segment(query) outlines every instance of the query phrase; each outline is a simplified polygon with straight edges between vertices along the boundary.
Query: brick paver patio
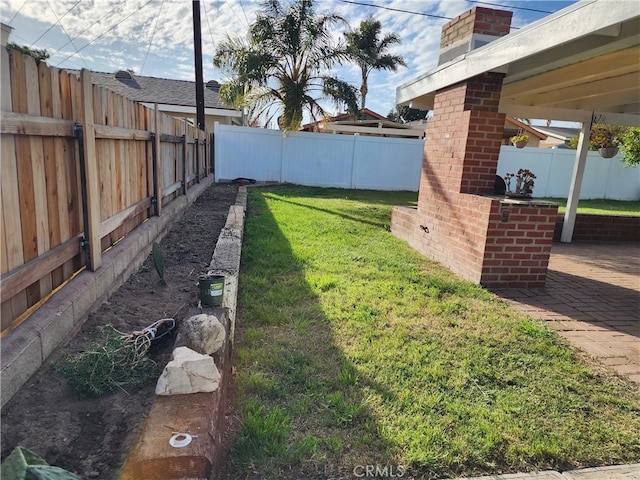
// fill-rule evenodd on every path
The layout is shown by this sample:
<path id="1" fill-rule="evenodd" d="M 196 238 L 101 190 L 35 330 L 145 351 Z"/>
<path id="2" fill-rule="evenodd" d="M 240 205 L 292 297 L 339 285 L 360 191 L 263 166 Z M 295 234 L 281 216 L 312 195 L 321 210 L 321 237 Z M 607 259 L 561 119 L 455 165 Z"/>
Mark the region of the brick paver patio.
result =
<path id="1" fill-rule="evenodd" d="M 640 383 L 640 245 L 632 244 L 553 244 L 545 289 L 503 289 L 494 291 L 518 308 L 535 318 L 549 321 L 549 326 L 569 341 L 636 383 Z"/>

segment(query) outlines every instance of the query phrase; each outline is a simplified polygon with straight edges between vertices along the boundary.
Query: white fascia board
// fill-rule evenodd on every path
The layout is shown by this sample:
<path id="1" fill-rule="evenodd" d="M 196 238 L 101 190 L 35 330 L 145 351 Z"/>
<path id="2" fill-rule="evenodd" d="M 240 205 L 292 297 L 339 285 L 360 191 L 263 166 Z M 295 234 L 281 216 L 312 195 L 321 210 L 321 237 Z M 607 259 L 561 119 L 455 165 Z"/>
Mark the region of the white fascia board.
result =
<path id="1" fill-rule="evenodd" d="M 331 124 L 325 126 L 322 130 L 323 133 L 336 133 L 340 132 L 352 134 L 367 134 L 377 136 L 394 136 L 405 137 L 410 136 L 420 138 L 424 135 L 424 130 L 414 129 L 410 128 L 404 129 L 371 127 L 336 124 Z"/>
<path id="2" fill-rule="evenodd" d="M 196 107 L 165 104 L 157 104 L 158 108 L 161 112 L 176 113 L 181 113 L 185 114 L 196 115 L 197 111 Z M 205 108 L 205 115 L 235 117 L 242 117 L 242 112 L 232 109 Z M 147 102 L 141 102 L 145 107 L 154 108 L 156 104 Z"/>
<path id="3" fill-rule="evenodd" d="M 567 135 L 561 134 L 555 132 L 551 132 L 541 127 L 537 126 L 530 126 L 539 132 L 549 137 L 564 141 L 568 140 L 572 138 Z"/>
<path id="4" fill-rule="evenodd" d="M 640 127 L 640 116 L 634 114 L 630 114 L 584 110 L 578 110 L 562 108 L 504 104 L 500 103 L 499 112 L 509 115 L 527 118 L 579 122 L 583 123 L 590 122 L 593 114 L 597 117 L 602 116 L 606 119 L 606 123 L 612 125 Z"/>
<path id="5" fill-rule="evenodd" d="M 570 42 L 598 31 L 618 24 L 638 16 L 638 7 L 635 1 L 626 0 L 616 1 L 614 7 L 608 0 L 583 0 L 481 47 L 440 66 L 398 87 L 396 91 L 396 104 L 405 104 L 416 98 L 432 93 L 438 90 L 489 71 L 499 71 L 506 72 L 510 63 L 533 56 L 564 43 Z"/>

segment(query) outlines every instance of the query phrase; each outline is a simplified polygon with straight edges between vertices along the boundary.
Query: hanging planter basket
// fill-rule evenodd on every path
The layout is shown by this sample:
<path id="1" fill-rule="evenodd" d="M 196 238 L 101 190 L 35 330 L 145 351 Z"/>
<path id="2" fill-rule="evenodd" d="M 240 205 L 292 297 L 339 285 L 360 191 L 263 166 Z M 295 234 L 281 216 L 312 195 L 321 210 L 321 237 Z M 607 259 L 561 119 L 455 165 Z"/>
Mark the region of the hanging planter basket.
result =
<path id="1" fill-rule="evenodd" d="M 522 140 L 518 141 L 512 142 L 515 147 L 520 149 L 525 147 L 527 145 L 528 141 L 524 140 Z"/>
<path id="2" fill-rule="evenodd" d="M 611 147 L 607 147 L 599 148 L 598 151 L 602 158 L 611 158 L 615 156 L 619 151 L 619 147 L 615 146 Z"/>

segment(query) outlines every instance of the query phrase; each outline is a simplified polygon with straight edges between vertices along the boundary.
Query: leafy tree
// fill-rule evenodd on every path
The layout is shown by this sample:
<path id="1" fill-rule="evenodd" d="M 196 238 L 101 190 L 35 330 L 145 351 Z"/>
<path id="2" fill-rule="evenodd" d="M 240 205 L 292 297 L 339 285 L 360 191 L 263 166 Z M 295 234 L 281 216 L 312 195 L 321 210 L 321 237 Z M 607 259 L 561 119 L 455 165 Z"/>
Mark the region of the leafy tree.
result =
<path id="1" fill-rule="evenodd" d="M 396 108 L 388 113 L 387 118 L 397 123 L 408 123 L 412 121 L 418 120 L 422 120 L 427 118 L 429 110 L 424 110 L 413 108 L 408 107 L 410 106 L 404 106 L 400 107 L 396 106 Z"/>
<path id="2" fill-rule="evenodd" d="M 628 128 L 620 134 L 621 148 L 624 154 L 623 160 L 627 166 L 634 166 L 640 164 L 640 127 L 631 127 L 633 128 Z"/>
<path id="3" fill-rule="evenodd" d="M 345 54 L 361 69 L 361 85 L 360 89 L 361 99 L 361 109 L 365 108 L 368 89 L 368 77 L 372 70 L 385 70 L 396 71 L 399 66 L 406 66 L 403 56 L 386 53 L 391 45 L 401 43 L 399 38 L 395 33 L 390 33 L 381 38 L 381 22 L 369 17 L 360 23 L 359 28 L 345 33 L 347 45 Z"/>
<path id="4" fill-rule="evenodd" d="M 36 49 L 25 46 L 21 46 L 12 42 L 7 42 L 7 48 L 17 50 L 24 54 L 32 57 L 38 62 L 45 60 L 51 57 L 50 56 L 46 49 Z"/>
<path id="5" fill-rule="evenodd" d="M 320 97 L 333 100 L 338 108 L 345 104 L 353 114 L 358 110 L 356 89 L 352 86 L 325 73 L 338 63 L 342 52 L 331 42 L 331 29 L 345 19 L 333 14 L 318 16 L 314 13 L 312 0 L 297 0 L 285 7 L 280 0 L 267 0 L 249 30 L 247 42 L 229 37 L 219 45 L 214 57 L 214 65 L 231 73 L 232 79 L 221 91 L 221 96 L 230 101 L 235 99 L 244 105 L 255 107 L 258 114 L 273 115 L 274 106 L 279 108 L 281 112 L 277 122 L 283 130 L 298 130 L 302 122 L 304 112 L 308 111 L 314 120 L 325 117 L 325 111 L 318 102 Z"/>

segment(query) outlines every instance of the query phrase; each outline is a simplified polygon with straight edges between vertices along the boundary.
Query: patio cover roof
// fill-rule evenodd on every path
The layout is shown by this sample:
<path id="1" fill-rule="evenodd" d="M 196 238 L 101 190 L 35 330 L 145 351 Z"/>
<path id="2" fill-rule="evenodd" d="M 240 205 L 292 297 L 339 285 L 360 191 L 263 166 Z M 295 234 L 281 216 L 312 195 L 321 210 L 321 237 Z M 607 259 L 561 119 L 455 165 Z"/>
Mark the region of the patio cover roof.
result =
<path id="1" fill-rule="evenodd" d="M 423 109 L 432 109 L 435 91 L 488 71 L 505 73 L 500 108 L 501 112 L 519 117 L 586 122 L 590 123 L 593 114 L 603 114 L 607 124 L 636 126 L 640 123 L 640 3 L 634 0 L 583 0 L 523 28 L 445 63 L 397 88 L 396 103 Z"/>

